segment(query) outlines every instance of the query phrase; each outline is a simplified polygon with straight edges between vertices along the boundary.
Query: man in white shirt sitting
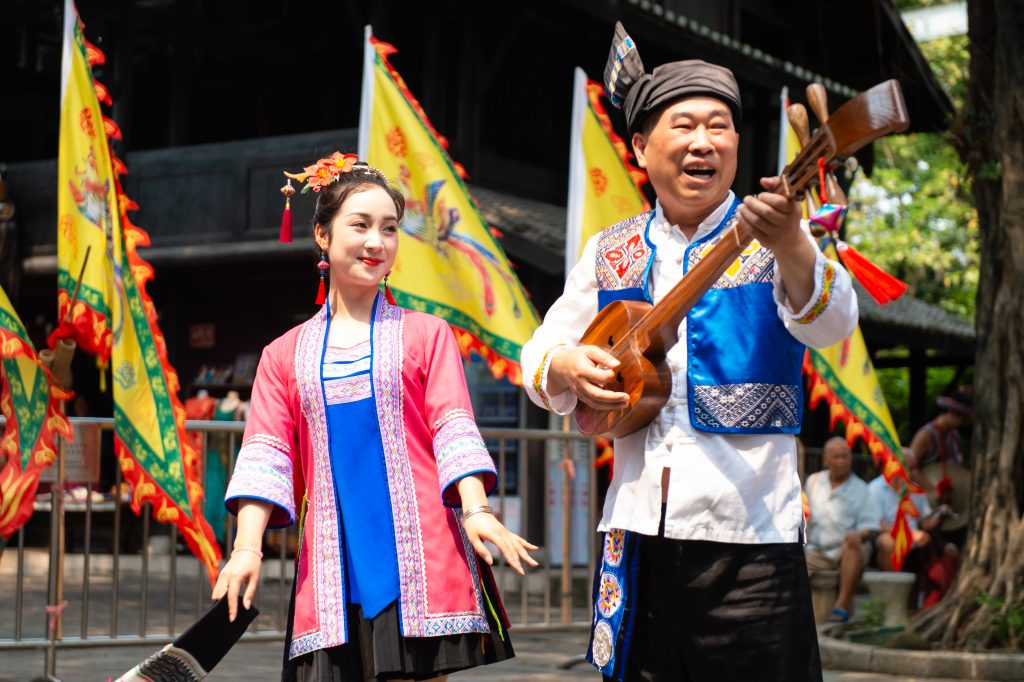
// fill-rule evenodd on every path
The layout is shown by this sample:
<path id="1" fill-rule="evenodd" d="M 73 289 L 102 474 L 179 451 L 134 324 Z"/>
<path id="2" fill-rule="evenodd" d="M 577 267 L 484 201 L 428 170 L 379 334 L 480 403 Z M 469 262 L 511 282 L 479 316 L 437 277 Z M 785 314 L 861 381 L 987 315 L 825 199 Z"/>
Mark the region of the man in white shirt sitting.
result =
<path id="1" fill-rule="evenodd" d="M 665 359 L 672 376 L 671 397 L 651 424 L 615 440 L 615 470 L 598 530 L 604 532 L 604 549 L 595 582 L 595 606 L 589 658 L 608 680 L 750 680 L 787 682 L 820 681 L 822 677 L 803 550 L 803 520 L 795 441 L 802 414 L 801 364 L 806 346 L 825 347 L 843 340 L 856 327 L 857 305 L 847 272 L 824 257 L 802 225 L 800 205 L 770 191 L 778 186 L 776 178 L 762 180 L 765 192 L 739 200 L 730 189 L 736 175 L 742 101 L 735 78 L 728 69 L 696 60 L 669 63 L 646 73 L 633 41 L 618 24 L 604 78 L 612 104 L 624 109 L 634 151 L 658 197 L 654 209 L 613 226 L 588 241 L 560 296 L 521 354 L 530 400 L 558 414 L 570 414 L 579 401 L 599 409 L 624 408 L 630 396 L 606 388 L 615 381 L 618 360 L 594 345 L 580 345 L 583 333 L 600 309 L 616 300 L 642 300 L 657 305 L 739 220 L 755 234 L 755 241 L 684 317 Z"/>
<path id="2" fill-rule="evenodd" d="M 842 437 L 834 437 L 825 443 L 823 455 L 824 470 L 809 476 L 805 486 L 810 511 L 805 551 L 808 571 L 839 570 L 839 592 L 829 620 L 844 622 L 849 619 L 853 591 L 870 557 L 871 546 L 868 541 L 880 528 L 880 512 L 868 490 L 868 485 L 852 471 L 852 452 Z"/>

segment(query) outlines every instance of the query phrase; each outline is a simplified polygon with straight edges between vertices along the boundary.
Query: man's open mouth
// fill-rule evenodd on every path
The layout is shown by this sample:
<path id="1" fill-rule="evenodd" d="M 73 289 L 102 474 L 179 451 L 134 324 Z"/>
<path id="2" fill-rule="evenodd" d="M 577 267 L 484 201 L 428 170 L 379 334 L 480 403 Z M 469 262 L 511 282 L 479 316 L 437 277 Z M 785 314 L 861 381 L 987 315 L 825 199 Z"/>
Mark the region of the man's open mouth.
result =
<path id="1" fill-rule="evenodd" d="M 709 167 L 693 167 L 684 169 L 684 172 L 689 176 L 700 179 L 711 179 L 716 173 L 716 169 Z"/>

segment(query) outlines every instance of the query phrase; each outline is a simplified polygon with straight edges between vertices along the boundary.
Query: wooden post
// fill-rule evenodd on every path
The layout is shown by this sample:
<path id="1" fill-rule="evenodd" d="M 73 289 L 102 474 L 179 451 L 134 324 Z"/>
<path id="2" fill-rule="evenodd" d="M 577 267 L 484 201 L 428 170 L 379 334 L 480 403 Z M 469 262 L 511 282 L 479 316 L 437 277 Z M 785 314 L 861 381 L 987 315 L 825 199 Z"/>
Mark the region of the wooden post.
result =
<path id="1" fill-rule="evenodd" d="M 571 545 L 572 483 L 570 476 L 571 467 L 567 465 L 563 467 L 562 482 L 562 559 L 561 582 L 561 623 L 566 624 L 572 623 L 572 562 Z M 563 463 L 567 460 L 571 460 L 572 452 L 569 439 L 563 439 Z M 568 433 L 570 429 L 568 414 L 563 419 L 562 429 L 564 433 Z"/>

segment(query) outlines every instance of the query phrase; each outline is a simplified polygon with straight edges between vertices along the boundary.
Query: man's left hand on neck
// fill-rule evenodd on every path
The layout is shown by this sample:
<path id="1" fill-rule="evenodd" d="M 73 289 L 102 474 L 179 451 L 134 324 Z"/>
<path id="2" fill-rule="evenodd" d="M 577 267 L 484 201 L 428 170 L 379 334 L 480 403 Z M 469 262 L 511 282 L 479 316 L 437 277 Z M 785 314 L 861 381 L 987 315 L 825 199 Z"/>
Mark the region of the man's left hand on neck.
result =
<path id="1" fill-rule="evenodd" d="M 773 250 L 789 303 L 794 312 L 801 310 L 809 302 L 814 290 L 814 266 L 816 255 L 814 247 L 800 225 L 802 214 L 801 203 L 773 192 L 780 181 L 776 178 L 762 178 L 761 183 L 766 191 L 758 194 L 745 197 L 740 212 L 740 219 L 762 245 Z"/>

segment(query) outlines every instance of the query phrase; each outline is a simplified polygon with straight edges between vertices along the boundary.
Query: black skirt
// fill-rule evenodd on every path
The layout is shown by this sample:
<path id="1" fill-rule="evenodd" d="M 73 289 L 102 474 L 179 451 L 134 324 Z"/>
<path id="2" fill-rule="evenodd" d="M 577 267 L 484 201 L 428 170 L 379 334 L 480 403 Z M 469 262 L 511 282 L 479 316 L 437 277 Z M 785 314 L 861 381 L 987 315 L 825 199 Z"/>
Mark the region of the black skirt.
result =
<path id="1" fill-rule="evenodd" d="M 373 619 L 365 619 L 359 606 L 349 606 L 347 611 L 350 642 L 336 647 L 317 650 L 287 661 L 288 646 L 291 639 L 291 613 L 285 644 L 285 660 L 282 682 L 375 682 L 397 679 L 427 680 L 443 675 L 512 658 L 514 654 L 507 629 L 495 622 L 490 610 L 486 609 L 491 632 L 485 634 L 473 633 L 434 637 L 402 637 L 397 604 L 392 603 Z"/>

